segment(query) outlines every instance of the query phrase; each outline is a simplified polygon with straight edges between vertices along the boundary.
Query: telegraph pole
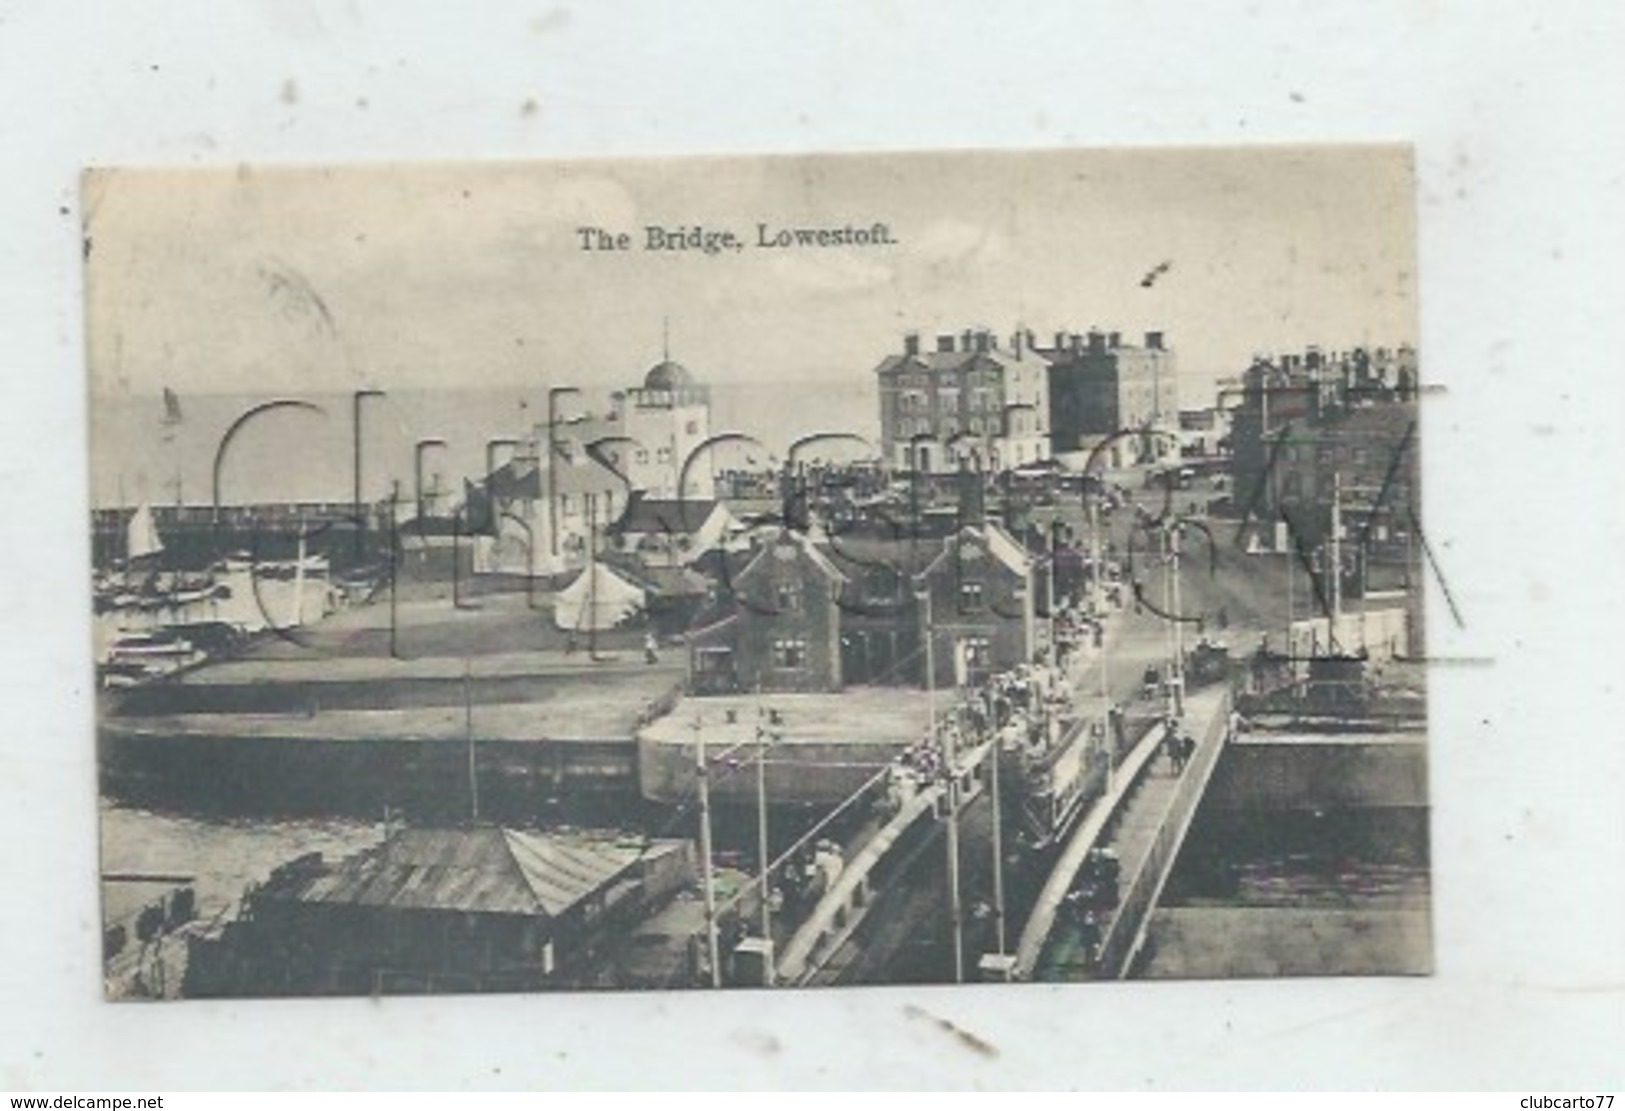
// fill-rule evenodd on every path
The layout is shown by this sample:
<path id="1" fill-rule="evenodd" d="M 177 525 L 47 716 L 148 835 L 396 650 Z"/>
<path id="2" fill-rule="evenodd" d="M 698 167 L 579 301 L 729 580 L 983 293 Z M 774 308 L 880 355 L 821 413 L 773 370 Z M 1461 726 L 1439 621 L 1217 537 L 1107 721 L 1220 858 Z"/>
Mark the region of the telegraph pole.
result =
<path id="1" fill-rule="evenodd" d="M 1098 660 L 1102 721 L 1102 739 L 1107 758 L 1106 789 L 1108 793 L 1113 789 L 1116 762 L 1115 741 L 1111 734 L 1111 701 L 1107 660 L 1106 609 L 1104 582 L 1104 563 L 1100 503 L 1104 496 L 1104 474 L 1100 478 L 1101 488 L 1089 502 L 1093 605 L 1100 639 Z"/>
<path id="2" fill-rule="evenodd" d="M 767 733 L 759 704 L 756 744 L 756 783 L 758 818 L 758 844 L 760 883 L 760 924 L 764 943 L 765 981 L 770 985 L 774 982 L 772 921 L 770 903 L 769 845 L 768 818 L 765 772 L 765 760 Z"/>
<path id="3" fill-rule="evenodd" d="M 399 658 L 398 645 L 398 571 L 400 559 L 399 514 L 400 480 L 392 480 L 390 503 L 389 603 L 389 648 L 391 658 Z"/>
<path id="4" fill-rule="evenodd" d="M 1182 716 L 1184 711 L 1185 679 L 1185 664 L 1183 650 L 1183 618 L 1179 570 L 1180 550 L 1180 530 L 1176 521 L 1170 527 L 1168 536 L 1172 598 L 1172 617 L 1174 644 L 1173 668 L 1175 709 L 1177 715 Z"/>
<path id="5" fill-rule="evenodd" d="M 1329 542 L 1331 627 L 1329 639 L 1335 646 L 1338 640 L 1338 625 L 1341 614 L 1342 594 L 1341 503 L 1341 473 L 1334 473 Z"/>
<path id="6" fill-rule="evenodd" d="M 957 754 L 951 730 L 942 731 L 939 739 L 934 662 L 934 637 L 930 582 L 925 581 L 922 588 L 923 620 L 929 727 L 932 743 L 942 743 L 943 766 L 946 772 L 947 827 L 946 835 L 949 894 L 949 911 L 952 933 L 955 983 L 962 983 L 964 967 L 959 863 L 958 812 L 958 772 L 955 762 Z"/>
<path id="7" fill-rule="evenodd" d="M 1162 603 L 1165 647 L 1168 654 L 1168 661 L 1165 679 L 1166 691 L 1165 706 L 1167 717 L 1177 717 L 1177 704 L 1175 698 L 1175 627 L 1177 623 L 1173 618 L 1172 583 L 1171 575 L 1172 559 L 1172 531 L 1165 525 L 1160 529 L 1162 554 Z"/>
<path id="8" fill-rule="evenodd" d="M 694 724 L 696 747 L 696 765 L 697 787 L 701 818 L 700 840 L 701 866 L 710 983 L 714 989 L 722 986 L 712 859 L 712 833 L 708 776 L 709 772 L 702 721 L 697 714 Z"/>
<path id="9" fill-rule="evenodd" d="M 1000 957 L 1005 956 L 1007 948 L 1002 846 L 1002 816 L 999 771 L 1001 752 L 1000 733 L 995 729 L 992 742 L 990 780 L 990 789 L 992 796 L 992 840 L 994 891 L 994 905 L 997 951 Z"/>
<path id="10" fill-rule="evenodd" d="M 463 682 L 465 729 L 467 749 L 467 758 L 471 805 L 471 821 L 477 825 L 480 818 L 479 794 L 477 774 L 476 751 L 473 724 L 470 660 L 464 657 Z"/>

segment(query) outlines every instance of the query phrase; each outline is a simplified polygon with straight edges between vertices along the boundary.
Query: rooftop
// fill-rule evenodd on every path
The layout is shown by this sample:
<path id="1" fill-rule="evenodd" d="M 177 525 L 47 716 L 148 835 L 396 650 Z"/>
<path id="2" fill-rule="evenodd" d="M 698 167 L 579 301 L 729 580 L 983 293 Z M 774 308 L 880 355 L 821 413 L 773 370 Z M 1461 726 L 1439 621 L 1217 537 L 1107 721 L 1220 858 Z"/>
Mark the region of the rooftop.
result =
<path id="1" fill-rule="evenodd" d="M 671 852 L 682 843 L 673 841 L 643 843 L 492 828 L 468 829 L 409 829 L 308 879 L 287 894 L 299 902 L 471 913 L 557 917 L 605 886 L 651 852 Z"/>
<path id="2" fill-rule="evenodd" d="M 759 709 L 779 711 L 782 721 L 774 727 L 780 734 L 780 745 L 842 743 L 908 745 L 922 736 L 929 720 L 930 695 L 926 691 L 899 687 L 850 687 L 839 693 L 782 693 L 693 697 L 681 698 L 671 713 L 639 730 L 640 738 L 656 744 L 693 745 L 696 718 L 704 729 L 707 743 L 718 750 L 754 739 Z M 939 695 L 939 710 L 950 705 L 951 693 Z M 735 721 L 727 722 L 728 710 L 735 711 Z"/>

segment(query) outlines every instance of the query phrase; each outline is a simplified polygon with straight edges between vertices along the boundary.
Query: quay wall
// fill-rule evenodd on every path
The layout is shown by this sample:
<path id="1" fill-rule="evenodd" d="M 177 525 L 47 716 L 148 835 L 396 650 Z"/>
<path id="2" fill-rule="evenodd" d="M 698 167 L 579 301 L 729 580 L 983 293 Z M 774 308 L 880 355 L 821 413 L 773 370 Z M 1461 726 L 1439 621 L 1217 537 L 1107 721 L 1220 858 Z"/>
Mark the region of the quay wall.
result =
<path id="1" fill-rule="evenodd" d="M 771 748 L 762 773 L 769 802 L 786 805 L 812 804 L 833 805 L 846 800 L 907 746 L 898 742 L 855 740 L 829 743 L 803 742 Z M 693 799 L 696 786 L 696 746 L 643 737 L 637 742 L 638 783 L 645 800 L 673 805 Z M 753 802 L 756 797 L 757 782 L 754 747 L 746 745 L 713 766 L 710 797 L 720 802 Z M 727 746 L 710 744 L 707 757 L 714 757 Z"/>
<path id="2" fill-rule="evenodd" d="M 207 713 L 230 714 L 312 714 L 325 710 L 410 709 L 462 705 L 465 700 L 465 680 L 459 675 L 425 677 L 346 680 L 324 679 L 223 682 L 178 682 L 156 683 L 105 694 L 109 716 L 132 718 Z M 529 703 L 543 706 L 558 690 L 559 677 L 548 674 L 473 675 L 467 682 L 467 697 L 476 705 Z"/>
<path id="3" fill-rule="evenodd" d="M 337 740 L 300 731 L 292 722 L 285 734 L 249 737 L 224 733 L 147 731 L 127 721 L 104 722 L 99 732 L 103 795 L 126 804 L 239 815 L 312 814 L 378 817 L 386 809 L 415 818 L 466 817 L 472 811 L 468 742 L 461 738 L 373 738 Z M 638 807 L 635 745 L 630 737 L 595 740 L 487 739 L 476 736 L 473 747 L 482 818 L 516 820 L 565 815 L 575 808 L 631 817 Z"/>
<path id="4" fill-rule="evenodd" d="M 1364 739 L 1354 734 L 1304 739 L 1261 740 L 1255 733 L 1229 745 L 1218 763 L 1203 801 L 1204 807 L 1220 810 L 1317 810 L 1389 808 L 1425 808 L 1429 805 L 1426 748 L 1422 739 Z"/>

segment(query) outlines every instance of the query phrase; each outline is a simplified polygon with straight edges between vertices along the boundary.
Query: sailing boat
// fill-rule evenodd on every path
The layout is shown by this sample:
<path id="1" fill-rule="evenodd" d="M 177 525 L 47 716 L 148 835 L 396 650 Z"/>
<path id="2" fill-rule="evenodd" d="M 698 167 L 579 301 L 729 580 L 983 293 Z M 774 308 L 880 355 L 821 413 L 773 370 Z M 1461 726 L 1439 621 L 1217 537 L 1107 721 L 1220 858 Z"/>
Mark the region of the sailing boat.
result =
<path id="1" fill-rule="evenodd" d="M 156 525 L 156 520 L 150 503 L 143 501 L 135 510 L 126 528 L 126 566 L 133 567 L 140 561 L 150 560 L 163 552 L 164 546 Z"/>
<path id="2" fill-rule="evenodd" d="M 131 582 L 132 572 L 140 571 L 146 575 L 145 587 L 150 587 L 157 577 L 157 558 L 165 550 L 150 503 L 141 502 L 125 525 L 123 559 L 114 559 L 112 575 L 98 575 L 95 587 L 95 606 L 97 612 L 135 608 L 142 600 L 142 592 Z"/>

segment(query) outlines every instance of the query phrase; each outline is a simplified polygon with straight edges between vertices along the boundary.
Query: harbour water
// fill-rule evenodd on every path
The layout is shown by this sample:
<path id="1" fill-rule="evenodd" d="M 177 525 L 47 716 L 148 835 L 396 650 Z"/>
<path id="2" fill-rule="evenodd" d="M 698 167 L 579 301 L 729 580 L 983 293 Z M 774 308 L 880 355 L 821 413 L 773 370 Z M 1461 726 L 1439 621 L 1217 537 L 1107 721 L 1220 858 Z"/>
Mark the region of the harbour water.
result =
<path id="1" fill-rule="evenodd" d="M 320 852 L 329 856 L 347 856 L 381 841 L 383 823 L 331 818 L 233 820 L 129 807 L 104 799 L 100 807 L 101 870 L 104 876 L 161 876 L 165 879 L 148 881 L 130 878 L 103 883 L 103 920 L 109 925 L 125 921 L 178 886 L 191 886 L 196 891 L 198 917 L 206 919 L 233 907 L 247 884 L 262 880 L 275 867 L 305 853 Z M 189 877 L 191 883 L 179 884 L 170 878 Z"/>

